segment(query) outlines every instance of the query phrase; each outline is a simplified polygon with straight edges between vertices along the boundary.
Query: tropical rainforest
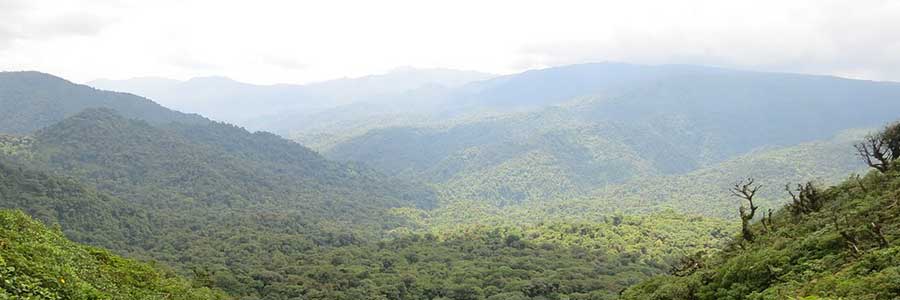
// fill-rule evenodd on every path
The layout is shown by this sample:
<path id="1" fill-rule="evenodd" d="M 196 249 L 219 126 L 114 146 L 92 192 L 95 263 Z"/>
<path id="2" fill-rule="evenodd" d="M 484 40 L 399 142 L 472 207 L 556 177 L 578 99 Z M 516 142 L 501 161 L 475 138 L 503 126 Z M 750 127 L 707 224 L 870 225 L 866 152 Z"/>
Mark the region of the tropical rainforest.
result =
<path id="1" fill-rule="evenodd" d="M 0 299 L 495 299 L 897 299 L 900 295 L 900 203 L 900 125 L 894 122 L 900 111 L 900 84 L 806 75 L 750 72 L 693 66 L 644 66 L 620 64 L 588 64 L 551 68 L 504 76 L 429 70 L 427 75 L 406 73 L 298 87 L 260 87 L 223 80 L 202 81 L 213 94 L 198 92 L 197 82 L 154 84 L 158 90 L 117 88 L 117 82 L 102 82 L 103 91 L 40 72 L 0 72 Z M 302 113 L 285 108 L 285 114 L 235 117 L 241 110 L 216 108 L 216 98 L 252 104 L 250 97 L 264 97 L 273 108 L 285 102 L 284 91 L 325 101 L 304 104 Z M 168 100 L 201 96 L 206 115 L 178 112 L 130 92 L 155 94 Z"/>

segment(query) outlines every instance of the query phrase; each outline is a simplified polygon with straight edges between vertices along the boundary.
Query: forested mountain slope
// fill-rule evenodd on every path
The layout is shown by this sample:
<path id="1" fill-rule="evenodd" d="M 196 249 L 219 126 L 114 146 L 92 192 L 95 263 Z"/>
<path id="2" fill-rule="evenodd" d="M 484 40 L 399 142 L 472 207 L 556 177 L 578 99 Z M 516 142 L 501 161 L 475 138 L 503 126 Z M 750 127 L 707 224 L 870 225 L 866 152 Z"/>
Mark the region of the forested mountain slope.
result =
<path id="1" fill-rule="evenodd" d="M 500 217 L 491 222 L 479 215 L 461 216 L 456 208 L 431 212 L 408 207 L 395 209 L 430 214 L 434 222 L 409 219 L 411 215 L 393 213 L 403 226 L 392 229 L 390 241 L 369 240 L 360 231 L 336 225 L 331 227 L 305 225 L 310 217 L 267 211 L 259 207 L 245 210 L 222 209 L 206 210 L 195 208 L 166 209 L 150 204 L 130 203 L 80 185 L 77 181 L 43 174 L 16 163 L 0 163 L 0 203 L 3 207 L 21 209 L 51 224 L 59 224 L 68 236 L 133 256 L 158 259 L 193 277 L 195 284 L 222 288 L 238 298 L 253 299 L 260 297 L 271 299 L 378 299 L 382 297 L 472 299 L 530 299 L 537 297 L 611 298 L 624 287 L 665 271 L 681 255 L 694 251 L 713 251 L 732 226 L 720 220 L 683 216 L 672 213 L 641 217 L 591 215 L 586 212 L 568 216 L 524 211 L 517 218 Z M 48 267 L 42 266 L 35 272 L 48 272 Z M 474 282 L 472 278 L 493 278 Z M 459 224 L 478 223 L 469 227 Z M 20 253 L 35 253 L 29 249 Z"/>
<path id="2" fill-rule="evenodd" d="M 326 156 L 338 160 L 361 161 L 385 173 L 402 177 L 419 178 L 448 187 L 450 193 L 471 199 L 489 199 L 501 205 L 526 201 L 586 194 L 604 187 L 652 177 L 687 174 L 763 149 L 791 146 L 807 142 L 826 140 L 847 129 L 873 127 L 893 119 L 900 107 L 900 84 L 805 75 L 749 72 L 689 66 L 641 66 L 601 64 L 555 68 L 498 78 L 470 85 L 486 85 L 470 92 L 466 102 L 516 106 L 514 88 L 530 82 L 542 90 L 531 93 L 549 100 L 538 105 L 554 105 L 529 112 L 509 114 L 444 125 L 408 126 L 375 129 L 324 148 Z M 552 85 L 533 82 L 557 77 L 570 78 L 572 86 L 563 90 L 586 93 L 567 100 L 551 97 Z M 482 180 L 489 182 L 487 189 L 460 192 L 459 188 L 477 187 Z M 535 98 L 520 95 L 524 105 Z M 841 161 L 853 154 L 848 150 Z M 561 78 L 552 82 L 567 82 Z"/>
<path id="3" fill-rule="evenodd" d="M 750 227 L 751 239 L 737 238 L 721 253 L 707 256 L 697 255 L 686 258 L 673 275 L 655 278 L 627 290 L 623 299 L 900 299 L 900 240 L 898 234 L 900 227 L 900 204 L 897 199 L 900 194 L 900 173 L 896 161 L 892 168 L 884 172 L 873 171 L 861 179 L 850 179 L 839 185 L 827 188 L 808 186 L 794 192 L 798 199 L 781 210 Z"/>
<path id="4" fill-rule="evenodd" d="M 599 188 L 580 200 L 590 202 L 598 202 L 613 206 L 621 211 L 635 213 L 672 209 L 683 212 L 730 218 L 734 215 L 734 210 L 739 204 L 725 187 L 729 186 L 737 180 L 748 176 L 756 178 L 766 187 L 761 189 L 758 200 L 761 205 L 767 208 L 779 207 L 783 201 L 789 198 L 782 187 L 786 184 L 812 181 L 820 185 L 829 185 L 839 183 L 855 172 L 863 172 L 865 165 L 854 152 L 854 144 L 862 140 L 869 130 L 847 130 L 830 139 L 804 143 L 792 146 L 758 150 L 723 162 L 683 174 L 638 178 L 622 183 Z"/>
<path id="5" fill-rule="evenodd" d="M 33 169 L 29 166 L 7 160 L 0 154 L 0 208 L 22 210 L 34 218 L 49 224 L 62 224 L 61 230 L 72 240 L 123 252 L 133 252 L 136 246 L 142 244 L 152 230 L 150 215 L 135 206 L 85 186 L 70 178 L 53 176 Z"/>
<path id="6" fill-rule="evenodd" d="M 89 109 L 42 130 L 27 138 L 4 138 L 10 145 L 0 146 L 4 153 L 19 162 L 3 170 L 22 173 L 13 177 L 10 189 L 2 200 L 3 207 L 22 209 L 48 221 L 59 222 L 67 235 L 79 241 L 106 247 L 129 256 L 161 260 L 187 275 L 197 268 L 215 273 L 204 284 L 221 288 L 233 295 L 247 296 L 274 293 L 263 289 L 261 274 L 278 267 L 282 256 L 296 257 L 320 247 L 336 247 L 378 239 L 384 230 L 403 225 L 404 219 L 389 214 L 388 210 L 397 207 L 418 207 L 426 209 L 434 205 L 434 194 L 429 188 L 386 178 L 366 168 L 328 161 L 317 154 L 297 144 L 266 133 L 250 133 L 242 129 L 221 123 L 152 125 L 143 121 L 126 119 L 110 109 Z M 96 188 L 82 188 L 75 180 Z"/>
<path id="7" fill-rule="evenodd" d="M 68 240 L 58 231 L 49 228 L 18 211 L 0 210 L 0 298 L 7 299 L 185 299 L 227 299 L 223 293 L 204 288 L 196 288 L 188 281 L 145 264 L 122 258 L 112 254 L 106 250 L 77 244 Z"/>
<path id="8" fill-rule="evenodd" d="M 580 72 L 569 87 L 564 81 L 545 83 L 597 94 L 567 102 L 543 95 L 521 107 L 554 105 L 522 113 L 455 121 L 436 127 L 382 128 L 328 150 L 332 157 L 361 158 L 364 163 L 389 172 L 389 176 L 359 164 L 330 161 L 309 149 L 269 133 L 251 133 L 232 124 L 140 119 L 114 107 L 88 108 L 28 134 L 0 135 L 0 207 L 19 209 L 55 227 L 72 240 L 106 248 L 128 257 L 158 261 L 193 281 L 188 285 L 219 289 L 238 299 L 615 299 L 622 289 L 679 265 L 678 258 L 696 252 L 715 253 L 736 227 L 734 215 L 739 201 L 727 197 L 726 187 L 736 179 L 754 175 L 767 186 L 756 198 L 763 211 L 774 206 L 784 183 L 820 179 L 825 184 L 861 168 L 851 146 L 868 130 L 845 130 L 845 127 L 872 127 L 881 121 L 833 111 L 848 108 L 839 83 L 819 102 L 798 96 L 796 84 L 769 89 L 756 86 L 736 87 L 772 74 L 734 74 L 735 71 L 670 66 L 650 77 L 643 66 L 622 77 L 608 76 L 606 85 L 590 85 L 592 73 L 611 66 L 586 66 L 526 75 Z M 791 120 L 787 114 L 773 116 L 778 125 L 758 124 L 761 129 L 783 128 L 792 132 L 727 132 L 725 128 L 748 129 L 738 117 L 767 110 L 753 103 L 758 93 L 772 93 L 775 100 L 759 100 L 769 107 L 810 110 Z M 893 95 L 895 84 L 853 82 L 847 91 L 860 89 L 867 100 L 854 104 L 853 109 L 872 110 L 871 118 L 895 118 L 886 116 L 897 107 L 884 96 Z M 892 173 L 870 175 L 855 186 L 845 184 L 847 193 L 893 187 Z M 495 96 L 497 106 L 504 107 L 514 98 L 500 97 L 505 83 L 511 88 L 523 85 L 510 78 L 470 89 Z M 700 89 L 689 80 L 669 85 L 670 76 L 711 76 L 729 89 Z M 812 228 L 791 228 L 784 212 L 774 218 L 785 232 L 776 230 L 759 236 L 762 243 L 777 231 L 780 237 Z M 730 285 L 716 291 L 715 297 L 746 295 L 760 284 Z M 864 224 L 840 221 L 860 236 L 858 246 L 871 250 Z M 716 108 L 702 113 L 665 106 L 679 102 Z M 795 75 L 763 80 L 769 88 L 792 81 Z M 661 91 L 626 98 L 654 81 Z M 723 98 L 739 107 L 691 102 Z M 716 267 L 739 251 L 728 247 Z M 837 243 L 834 240 L 814 240 L 823 250 Z M 653 291 L 655 279 L 631 293 Z M 662 107 L 658 111 L 631 102 L 644 101 Z M 879 223 L 886 231 L 896 228 L 889 221 Z M 747 117 L 744 122 L 762 122 L 764 117 Z M 831 198 L 841 187 L 821 192 Z M 466 111 L 471 103 L 463 101 L 456 108 Z M 853 210 L 874 212 L 857 203 Z M 49 266 L 34 267 L 39 272 L 54 270 Z M 893 213 L 891 203 L 882 212 Z"/>
<path id="9" fill-rule="evenodd" d="M 137 254 L 140 245 L 151 241 L 160 220 L 138 207 L 84 186 L 72 179 L 48 175 L 31 169 L 27 166 L 0 158 L 0 209 L 0 267 L 0 295 L 17 299 L 225 299 L 224 293 L 210 291 L 206 288 L 194 288 L 192 283 L 160 269 L 111 254 L 106 250 L 82 245 L 69 241 L 66 237 L 80 242 L 115 250 L 121 253 Z M 15 210 L 21 210 L 46 224 L 58 229 L 49 229 L 39 222 Z"/>
<path id="10" fill-rule="evenodd" d="M 200 116 L 180 113 L 161 106 L 145 98 L 129 94 L 100 91 L 87 86 L 74 84 L 64 79 L 40 72 L 0 72 L 0 129 L 0 133 L 24 134 L 32 132 L 60 121 L 85 109 L 103 107 L 114 109 L 124 116 L 131 118 L 144 120 L 154 124 L 163 124 L 173 122 L 196 124 L 208 123 L 208 120 Z"/>
<path id="11" fill-rule="evenodd" d="M 327 161 L 317 154 L 297 144 L 267 133 L 251 133 L 231 125 L 216 123 L 201 125 L 172 124 L 164 127 L 155 127 L 141 121 L 129 120 L 108 109 L 91 109 L 40 131 L 35 135 L 32 154 L 35 162 L 44 164 L 47 168 L 79 177 L 85 182 L 132 201 L 162 206 L 179 205 L 196 201 L 196 205 L 237 208 L 260 207 L 296 208 L 313 214 L 340 211 L 354 211 L 406 205 L 427 207 L 433 204 L 433 195 L 425 188 L 382 178 L 376 173 L 364 168 Z"/>
<path id="12" fill-rule="evenodd" d="M 577 220 L 538 212 L 520 215 L 519 221 L 458 225 L 486 220 L 477 215 L 460 218 L 452 210 L 436 210 L 431 217 L 450 223 L 423 223 L 397 211 L 409 210 L 430 214 L 428 210 L 415 209 L 412 202 L 381 215 L 376 208 L 341 208 L 340 213 L 319 208 L 341 205 L 327 202 L 281 203 L 276 196 L 261 201 L 242 195 L 216 199 L 210 189 L 227 191 L 241 183 L 227 181 L 228 173 L 204 162 L 215 161 L 235 169 L 251 162 L 273 161 L 310 167 L 290 144 L 261 143 L 278 137 L 233 134 L 234 127 L 215 124 L 200 127 L 172 125 L 164 129 L 120 117 L 108 110 L 94 108 L 38 132 L 31 140 L 7 138 L 19 162 L 0 163 L 2 207 L 21 209 L 49 223 L 59 225 L 69 237 L 132 256 L 158 260 L 191 277 L 198 286 L 217 287 L 240 299 L 380 299 L 385 298 L 514 299 L 537 299 L 541 297 L 611 298 L 626 286 L 665 271 L 685 251 L 712 251 L 732 226 L 720 220 L 667 214 L 644 217 L 609 217 L 581 214 Z M 180 180 L 192 180 L 178 171 L 182 166 L 218 185 L 199 182 L 183 186 Z M 68 174 L 97 186 L 101 191 L 82 186 L 76 179 L 49 175 L 32 169 L 35 165 L 61 175 Z M 348 226 L 338 221 L 349 218 L 370 228 Z M 391 240 L 379 241 L 376 234 L 389 229 Z M 151 154 L 159 148 L 167 149 L 165 160 Z M 34 272 L 48 272 L 49 267 L 39 265 Z M 204 150 L 206 154 L 187 151 L 196 147 Z M 471 278 L 493 278 L 486 281 L 475 281 Z M 158 175 L 172 173 L 172 179 Z"/>

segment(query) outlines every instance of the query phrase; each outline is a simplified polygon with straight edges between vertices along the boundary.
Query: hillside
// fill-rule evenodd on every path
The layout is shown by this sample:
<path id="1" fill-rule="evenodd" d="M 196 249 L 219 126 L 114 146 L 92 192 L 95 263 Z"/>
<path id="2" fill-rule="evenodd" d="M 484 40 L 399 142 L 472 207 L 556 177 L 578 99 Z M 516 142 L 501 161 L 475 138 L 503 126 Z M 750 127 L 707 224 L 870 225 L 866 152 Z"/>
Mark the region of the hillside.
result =
<path id="1" fill-rule="evenodd" d="M 296 256 L 316 248 L 348 245 L 378 238 L 383 230 L 402 225 L 404 221 L 389 214 L 387 210 L 397 207 L 416 207 L 427 209 L 434 205 L 434 193 L 425 187 L 386 178 L 366 168 L 327 161 L 317 154 L 297 144 L 267 133 L 250 133 L 234 126 L 218 123 L 199 125 L 174 124 L 155 126 L 143 121 L 129 120 L 108 109 L 90 109 L 39 131 L 24 144 L 21 139 L 7 138 L 13 146 L 0 149 L 17 149 L 13 157 L 24 170 L 37 169 L 13 181 L 11 197 L 2 199 L 2 207 L 21 209 L 49 221 L 58 222 L 69 237 L 134 257 L 159 260 L 174 267 L 184 274 L 199 266 L 217 272 L 210 284 L 235 295 L 256 295 L 264 293 L 259 285 L 262 279 L 249 276 L 275 267 L 280 254 Z M 43 192 L 46 187 L 66 192 L 51 193 Z M 49 181 L 37 185 L 29 177 Z M 8 167 L 8 171 L 17 171 L 20 167 Z M 93 188 L 81 188 L 82 183 Z"/>
<path id="2" fill-rule="evenodd" d="M 201 124 L 209 122 L 205 118 L 195 115 L 180 113 L 161 106 L 145 98 L 129 94 L 99 91 L 87 86 L 74 84 L 66 80 L 48 74 L 36 72 L 0 72 L 0 108 L 0 133 L 27 134 L 60 121 L 85 109 L 102 107 L 114 109 L 125 117 L 144 120 L 154 124 L 163 124 L 173 122 L 192 124 Z"/>
<path id="3" fill-rule="evenodd" d="M 811 181 L 821 185 L 829 185 L 838 183 L 846 179 L 849 174 L 863 171 L 865 165 L 854 152 L 853 145 L 861 140 L 869 130 L 848 130 L 830 139 L 804 143 L 792 146 L 758 150 L 723 162 L 683 174 L 634 179 L 624 183 L 607 186 L 595 190 L 579 200 L 603 203 L 614 206 L 619 210 L 634 213 L 672 209 L 688 213 L 730 218 L 734 215 L 734 210 L 739 204 L 733 200 L 729 191 L 725 187 L 732 185 L 737 180 L 748 176 L 756 178 L 765 186 L 760 192 L 759 203 L 767 208 L 779 207 L 788 198 L 783 189 L 784 184 Z"/>
<path id="4" fill-rule="evenodd" d="M 900 205 L 897 201 L 900 173 L 895 162 L 894 168 L 884 174 L 874 171 L 858 181 L 853 178 L 838 185 L 807 194 L 802 205 L 787 206 L 773 215 L 766 225 L 758 222 L 751 227 L 756 237 L 753 241 L 747 242 L 738 237 L 722 253 L 687 259 L 674 275 L 664 276 L 649 280 L 627 290 L 622 299 L 863 299 L 897 299 L 900 295 L 900 241 L 897 234 L 900 227 Z"/>
<path id="5" fill-rule="evenodd" d="M 652 284 L 680 287 L 682 278 L 657 277 L 683 267 L 679 259 L 693 253 L 704 253 L 712 274 L 743 250 L 772 245 L 783 247 L 785 256 L 838 243 L 833 240 L 810 240 L 815 246 L 790 245 L 784 240 L 767 242 L 771 237 L 796 238 L 793 233 L 826 228 L 825 223 L 814 223 L 820 228 L 791 228 L 798 217 L 782 212 L 769 224 L 784 224 L 785 230 L 765 233 L 752 245 L 728 242 L 738 223 L 734 215 L 740 203 L 725 189 L 737 179 L 754 176 L 764 185 L 756 200 L 765 212 L 788 198 L 779 187 L 812 179 L 821 187 L 863 169 L 852 148 L 869 130 L 876 123 L 846 110 L 838 88 L 820 100 L 808 100 L 796 81 L 823 80 L 864 90 L 868 99 L 852 106 L 865 111 L 875 104 L 890 111 L 896 104 L 879 96 L 893 95 L 895 85 L 803 76 L 675 67 L 640 67 L 621 77 L 609 76 L 607 85 L 584 87 L 596 71 L 630 69 L 630 65 L 600 65 L 546 70 L 465 87 L 471 94 L 495 95 L 481 104 L 498 106 L 500 114 L 429 120 L 431 125 L 378 128 L 328 146 L 327 156 L 363 162 L 337 162 L 277 135 L 206 120 L 199 122 L 156 121 L 131 117 L 113 107 L 89 108 L 26 134 L 0 134 L 0 208 L 20 210 L 60 230 L 67 238 L 135 259 L 151 260 L 191 280 L 190 286 L 216 288 L 238 299 L 616 299 L 623 289 L 644 281 L 629 294 L 644 300 L 644 293 L 665 293 Z M 500 91 L 517 80 L 538 80 L 543 71 L 558 77 L 573 71 L 581 78 L 573 91 L 601 93 L 567 100 L 544 95 L 516 109 Z M 891 189 L 896 171 L 887 175 L 870 174 L 859 183 L 855 181 L 821 192 L 829 197 L 854 197 L 856 188 L 879 198 L 894 192 L 874 192 L 875 186 Z M 733 136 L 726 129 L 744 130 L 748 125 L 728 114 L 767 113 L 773 107 L 799 109 L 806 106 L 802 122 L 772 112 L 773 119 L 755 119 L 760 131 Z M 740 299 L 752 288 L 762 293 L 776 280 L 764 284 L 728 282 L 695 296 Z M 677 79 L 686 74 L 715 77 L 703 81 L 750 85 L 744 88 L 708 89 Z M 823 289 L 801 286 L 808 275 L 777 273 L 791 285 L 777 286 L 773 295 L 788 296 L 786 291 Z M 793 263 L 770 272 L 799 269 L 805 274 L 838 264 L 828 253 L 820 265 L 801 270 Z M 877 209 L 858 204 L 849 209 L 841 202 L 828 207 L 853 210 L 868 217 Z M 857 241 L 865 240 L 865 223 L 839 220 L 861 236 Z M 728 108 L 710 102 L 721 97 L 744 107 Z M 683 284 L 704 291 L 707 277 Z M 653 85 L 661 90 L 647 94 L 648 80 L 666 79 Z M 459 110 L 489 111 L 460 101 Z M 896 117 L 873 109 L 872 119 Z M 668 101 L 703 107 L 683 110 Z M 100 98 L 119 94 L 92 90 Z M 885 201 L 883 213 L 892 214 L 893 206 Z M 632 103 L 639 101 L 663 108 L 653 109 Z M 649 77 L 647 69 L 667 71 Z M 35 273 L 53 268 L 38 266 Z"/>
<path id="6" fill-rule="evenodd" d="M 342 202 L 319 202 L 315 199 L 292 199 L 286 203 L 259 187 L 260 199 L 238 194 L 224 199 L 204 196 L 246 189 L 215 165 L 220 164 L 233 168 L 247 167 L 253 162 L 275 169 L 274 162 L 287 174 L 294 163 L 308 170 L 317 162 L 291 143 L 270 135 L 234 134 L 235 128 L 215 123 L 201 127 L 173 125 L 158 129 L 140 121 L 123 119 L 108 109 L 88 110 L 39 132 L 30 140 L 7 138 L 8 143 L 31 155 L 13 155 L 21 161 L 0 163 L 0 206 L 24 210 L 50 224 L 57 224 L 68 237 L 135 257 L 157 260 L 192 278 L 200 286 L 217 287 L 240 299 L 289 299 L 293 298 L 322 299 L 373 297 L 447 297 L 451 299 L 507 299 L 511 297 L 613 297 L 620 289 L 656 274 L 662 274 L 684 251 L 713 251 L 731 226 L 720 220 L 668 213 L 643 217 L 631 217 L 578 214 L 564 217 L 546 212 L 524 211 L 516 218 L 494 218 L 491 223 L 477 214 L 459 218 L 457 208 L 430 210 L 414 208 L 414 202 L 380 213 L 374 203 L 356 203 L 364 208 L 341 208 L 341 214 L 325 208 L 340 207 Z M 185 168 L 217 185 L 202 181 L 180 182 L 189 179 L 178 168 Z M 433 219 L 424 223 L 401 211 L 429 214 Z M 154 155 L 158 148 L 167 149 L 166 160 Z M 33 170 L 34 165 L 53 171 L 58 176 Z M 268 173 L 260 172 L 253 183 L 260 184 Z M 365 187 L 373 201 L 378 190 Z M 94 184 L 99 190 L 83 186 L 78 180 Z M 490 281 L 477 282 L 466 278 L 494 278 Z M 48 266 L 37 266 L 34 272 L 47 272 Z M 381 241 L 379 233 L 390 239 Z"/>
<path id="7" fill-rule="evenodd" d="M 68 238 L 79 242 L 124 252 L 133 252 L 136 246 L 144 243 L 152 229 L 151 216 L 137 207 L 83 185 L 70 178 L 54 176 L 38 171 L 20 163 L 9 161 L 0 154 L 0 208 L 22 211 L 46 224 L 62 224 L 61 229 Z"/>
<path id="8" fill-rule="evenodd" d="M 18 211 L 0 210 L 0 280 L 0 298 L 9 299 L 196 299 L 227 299 L 224 294 L 205 288 L 195 288 L 187 280 L 162 271 L 147 264 L 119 257 L 101 249 L 77 244 L 68 240 L 58 231 L 49 228 Z"/>
<path id="9" fill-rule="evenodd" d="M 220 123 L 201 125 L 172 124 L 159 129 L 141 121 L 127 120 L 111 110 L 95 109 L 86 111 L 36 133 L 32 154 L 37 162 L 45 164 L 47 168 L 79 177 L 84 181 L 132 201 L 152 201 L 161 206 L 183 203 L 185 198 L 191 198 L 208 207 L 246 208 L 251 207 L 290 207 L 312 213 L 316 210 L 354 211 L 406 205 L 428 207 L 431 202 L 428 189 L 421 188 L 417 191 L 401 182 L 379 178 L 378 174 L 367 169 L 328 161 L 302 146 L 267 133 L 250 133 L 240 128 Z M 359 205 L 355 210 L 350 205 Z"/>
<path id="10" fill-rule="evenodd" d="M 788 147 L 818 141 L 823 142 L 848 129 L 874 127 L 893 119 L 900 108 L 900 84 L 853 80 L 831 77 L 790 74 L 750 72 L 689 66 L 640 66 L 613 64 L 599 64 L 544 69 L 466 85 L 469 92 L 454 101 L 511 109 L 511 113 L 426 125 L 405 125 L 354 132 L 341 137 L 325 136 L 331 143 L 317 144 L 327 157 L 337 160 L 362 162 L 384 173 L 405 178 L 418 178 L 443 187 L 451 199 L 486 199 L 500 205 L 547 199 L 590 195 L 594 191 L 651 178 L 685 175 L 768 149 Z M 521 95 L 522 105 L 537 108 L 517 113 L 516 88 L 530 83 L 540 90 L 531 92 L 547 102 Z M 463 114 L 497 110 L 461 105 Z M 555 89 L 551 82 L 564 82 L 567 77 L 573 86 Z M 850 148 L 837 161 L 849 161 L 854 152 Z M 821 161 L 823 166 L 832 164 L 832 157 Z M 855 170 L 841 167 L 841 174 Z M 549 95 L 555 90 L 566 93 Z M 825 173 L 820 170 L 806 170 L 815 173 Z M 777 164 L 777 158 L 766 163 Z"/>
<path id="11" fill-rule="evenodd" d="M 852 145 L 868 130 L 848 130 L 828 139 L 787 146 L 771 146 L 684 172 L 664 172 L 659 169 L 678 169 L 686 160 L 677 158 L 646 159 L 631 151 L 632 146 L 615 141 L 622 138 L 654 135 L 631 130 L 634 134 L 614 136 L 615 129 L 624 131 L 623 127 L 560 129 L 533 137 L 543 130 L 545 122 L 534 122 L 524 118 L 515 121 L 505 119 L 456 127 L 448 131 L 381 130 L 378 139 L 390 142 L 384 150 L 367 152 L 360 160 L 378 169 L 403 169 L 390 174 L 401 177 L 408 176 L 435 182 L 444 202 L 474 200 L 500 206 L 538 201 L 581 199 L 625 211 L 649 211 L 669 208 L 714 216 L 729 216 L 736 204 L 728 200 L 727 191 L 708 187 L 726 185 L 748 173 L 771 182 L 776 187 L 788 182 L 797 182 L 804 179 L 815 179 L 827 183 L 837 182 L 846 174 L 861 169 L 862 163 L 855 157 Z M 433 141 L 413 150 L 408 148 L 403 142 L 426 135 Z M 670 156 L 681 147 L 688 154 L 690 145 L 680 145 L 673 139 L 664 146 Z M 448 156 L 442 161 L 420 173 L 412 172 L 418 168 L 427 168 L 429 157 Z M 409 150 L 409 155 L 395 161 L 393 154 Z M 784 195 L 768 193 L 766 197 L 774 201 L 783 199 Z M 557 124 L 568 122 L 560 115 Z M 363 145 L 347 145 L 349 150 Z M 472 144 L 460 144 L 468 139 Z"/>

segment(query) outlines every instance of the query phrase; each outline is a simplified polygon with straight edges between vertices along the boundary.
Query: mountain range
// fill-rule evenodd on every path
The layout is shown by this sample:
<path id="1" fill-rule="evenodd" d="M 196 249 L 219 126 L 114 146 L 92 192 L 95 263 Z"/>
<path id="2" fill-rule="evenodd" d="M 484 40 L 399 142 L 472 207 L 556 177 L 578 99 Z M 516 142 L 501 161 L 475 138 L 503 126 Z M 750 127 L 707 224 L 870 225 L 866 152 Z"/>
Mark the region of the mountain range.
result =
<path id="1" fill-rule="evenodd" d="M 759 161 L 758 167 L 780 158 L 772 153 L 810 150 L 776 150 L 833 142 L 847 148 L 867 130 L 893 120 L 900 109 L 900 84 L 846 79 L 828 76 L 744 71 L 688 65 L 665 65 L 655 66 L 612 63 L 598 63 L 548 68 L 489 78 L 453 86 L 413 88 L 384 99 L 357 101 L 296 117 L 290 114 L 272 115 L 261 127 L 305 143 L 332 160 L 360 162 L 390 176 L 434 185 L 443 201 L 478 200 L 502 206 L 533 201 L 592 199 L 603 203 L 616 202 L 632 193 L 651 198 L 684 198 L 677 194 L 647 195 L 645 191 L 659 188 L 646 186 L 635 193 L 615 192 L 634 183 L 664 182 L 694 174 L 721 174 L 714 182 L 734 181 L 734 160 Z M 824 147 L 842 155 L 809 157 L 816 162 L 788 161 L 778 166 L 790 172 L 770 170 L 745 173 L 779 174 L 773 181 L 794 182 L 811 175 L 830 183 L 838 179 L 822 174 L 844 174 L 860 170 L 863 166 L 854 160 L 852 151 L 840 151 L 832 145 Z M 735 205 L 726 200 L 702 198 L 715 204 L 709 215 L 724 215 Z M 628 203 L 647 209 L 646 201 L 634 200 L 618 207 L 630 209 Z M 853 138 L 836 138 L 847 130 L 857 132 Z M 776 201 L 786 197 L 775 192 L 768 194 Z"/>
<path id="2" fill-rule="evenodd" d="M 385 75 L 300 86 L 253 86 L 217 77 L 191 80 L 142 79 L 128 82 L 174 102 L 193 103 L 204 115 L 182 113 L 135 94 L 97 89 L 38 72 L 0 72 L 0 247 L 0 297 L 235 299 L 608 299 L 739 299 L 826 296 L 892 300 L 896 244 L 896 162 L 885 171 L 853 176 L 866 170 L 853 146 L 898 116 L 900 84 L 798 74 L 766 73 L 680 65 L 651 66 L 605 63 L 556 67 L 500 76 L 452 71 L 403 70 Z M 762 185 L 752 206 L 763 210 L 745 219 L 746 207 L 727 189 L 748 176 Z M 783 187 L 800 185 L 802 202 Z M 250 131 L 246 128 L 267 128 L 276 133 Z M 739 212 L 743 234 L 737 233 Z"/>
<path id="3" fill-rule="evenodd" d="M 364 102 L 379 102 L 383 99 L 417 89 L 428 89 L 451 88 L 492 77 L 491 74 L 469 71 L 460 71 L 445 69 L 420 69 L 408 68 L 399 68 L 385 74 L 331 80 L 300 85 L 291 84 L 258 85 L 239 82 L 225 77 L 197 77 L 184 81 L 152 77 L 143 77 L 121 80 L 97 79 L 86 84 L 101 89 L 127 92 L 149 97 L 168 107 L 183 111 L 201 114 L 217 120 L 238 124 L 252 128 L 263 129 L 255 124 L 268 122 L 271 118 L 304 117 L 313 113 L 353 103 Z"/>
<path id="4" fill-rule="evenodd" d="M 794 74 L 762 73 L 689 66 L 638 66 L 601 64 L 526 72 L 515 78 L 499 78 L 477 83 L 483 87 L 480 92 L 469 96 L 482 106 L 511 107 L 504 104 L 517 95 L 501 91 L 516 91 L 530 80 L 533 87 L 558 77 L 570 78 L 579 88 L 562 89 L 555 101 L 546 100 L 535 109 L 441 124 L 414 124 L 372 129 L 320 147 L 323 154 L 331 159 L 362 162 L 384 173 L 405 178 L 416 178 L 438 185 L 446 201 L 480 199 L 502 205 L 562 198 L 576 198 L 590 194 L 608 195 L 596 200 L 616 201 L 623 193 L 601 192 L 622 184 L 633 190 L 638 182 L 643 191 L 660 188 L 642 184 L 702 173 L 722 175 L 716 182 L 729 182 L 743 176 L 735 173 L 778 175 L 773 181 L 793 182 L 820 172 L 803 166 L 813 166 L 835 172 L 830 174 L 846 174 L 863 168 L 852 152 L 852 142 L 865 135 L 866 130 L 893 120 L 900 109 L 900 84 Z M 841 154 L 800 156 L 794 161 L 772 154 L 811 150 L 775 150 L 831 141 L 841 146 L 822 146 Z M 734 170 L 736 159 L 758 162 Z M 679 205 L 674 194 L 664 193 L 658 197 Z M 859 129 L 852 138 L 835 138 L 850 129 Z M 549 88 L 538 99 L 554 99 Z M 797 171 L 782 171 L 764 167 L 775 161 L 780 169 Z M 472 116 L 484 112 L 480 109 L 467 108 Z M 728 199 L 707 199 L 722 204 Z M 583 94 L 572 99 L 573 90 Z M 612 76 L 624 70 L 623 77 Z M 735 207 L 729 203 L 720 208 Z"/>

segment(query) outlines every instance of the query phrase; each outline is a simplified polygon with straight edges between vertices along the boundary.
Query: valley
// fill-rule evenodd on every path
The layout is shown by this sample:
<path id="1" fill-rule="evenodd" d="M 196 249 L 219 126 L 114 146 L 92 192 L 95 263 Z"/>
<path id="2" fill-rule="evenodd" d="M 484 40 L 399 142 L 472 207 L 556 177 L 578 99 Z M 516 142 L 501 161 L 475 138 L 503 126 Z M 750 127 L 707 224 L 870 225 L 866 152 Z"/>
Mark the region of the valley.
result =
<path id="1" fill-rule="evenodd" d="M 303 86 L 257 86 L 217 79 L 215 93 L 202 98 L 194 80 L 95 81 L 98 89 L 39 72 L 0 72 L 0 209 L 0 244 L 1 296 L 17 299 L 322 299 L 747 299 L 748 294 L 775 299 L 811 295 L 884 300 L 894 296 L 896 214 L 893 200 L 897 171 L 871 172 L 853 147 L 898 118 L 900 84 L 808 75 L 754 72 L 685 65 L 654 66 L 602 63 L 558 67 L 500 76 L 448 70 L 417 70 Z M 761 208 L 751 229 L 761 236 L 757 241 L 741 241 L 740 202 L 728 188 L 749 176 L 762 186 L 754 203 Z M 822 195 L 815 211 L 791 214 L 792 196 L 783 188 L 810 181 Z M 309 97 L 331 103 L 301 114 L 277 107 L 300 97 L 283 89 L 316 94 Z M 217 110 L 213 100 L 253 103 L 263 95 L 273 95 L 265 110 Z M 140 94 L 199 100 L 185 113 L 164 107 Z M 29 256 L 67 262 L 61 268 Z M 834 282 L 848 282 L 837 290 L 827 288 Z M 856 248 L 843 247 L 854 236 Z M 837 226 L 828 224 L 840 210 Z M 795 264 L 798 259 L 819 265 Z"/>

